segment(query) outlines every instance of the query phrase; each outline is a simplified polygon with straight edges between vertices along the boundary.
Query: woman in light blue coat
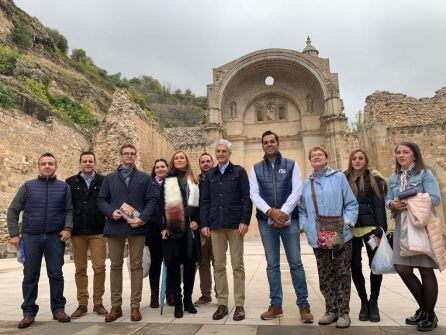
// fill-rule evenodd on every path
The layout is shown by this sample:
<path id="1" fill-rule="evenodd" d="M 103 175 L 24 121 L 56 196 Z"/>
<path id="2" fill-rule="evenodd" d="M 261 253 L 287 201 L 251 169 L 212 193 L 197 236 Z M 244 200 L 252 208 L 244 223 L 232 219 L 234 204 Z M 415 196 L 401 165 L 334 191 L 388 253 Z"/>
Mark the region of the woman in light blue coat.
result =
<path id="1" fill-rule="evenodd" d="M 336 328 L 346 328 L 350 326 L 349 309 L 351 286 L 352 228 L 356 222 L 358 214 L 358 203 L 344 174 L 338 171 L 332 170 L 328 165 L 328 154 L 324 148 L 318 146 L 310 149 L 309 160 L 314 170 L 304 183 L 300 206 L 299 221 L 301 228 L 305 230 L 309 244 L 313 248 L 317 263 L 319 277 L 320 289 L 325 299 L 326 309 L 325 315 L 319 320 L 319 324 L 326 325 L 336 322 Z M 318 234 L 316 220 L 316 211 L 312 197 L 311 184 L 312 179 L 314 183 L 315 198 L 319 215 L 324 216 L 342 216 L 344 220 L 343 234 L 344 242 L 342 248 L 332 249 L 321 248 L 318 244 Z"/>
<path id="2" fill-rule="evenodd" d="M 396 163 L 395 172 L 389 177 L 389 185 L 386 204 L 392 211 L 392 215 L 395 219 L 395 228 L 393 242 L 393 259 L 396 270 L 409 290 L 417 301 L 419 308 L 413 316 L 406 318 L 406 324 L 413 325 L 417 325 L 418 331 L 430 331 L 437 327 L 438 320 L 434 310 L 438 295 L 438 283 L 433 269 L 438 268 L 438 266 L 431 258 L 426 255 L 419 255 L 404 257 L 400 255 L 401 249 L 400 245 L 401 227 L 401 213 L 407 210 L 405 200 L 399 199 L 398 192 L 414 189 L 419 193 L 429 193 L 433 207 L 440 205 L 440 192 L 438 184 L 430 170 L 427 170 L 424 164 L 422 156 L 418 145 L 412 142 L 400 142 L 395 149 L 395 159 Z M 418 268 L 421 277 L 421 281 L 413 272 L 414 268 Z"/>

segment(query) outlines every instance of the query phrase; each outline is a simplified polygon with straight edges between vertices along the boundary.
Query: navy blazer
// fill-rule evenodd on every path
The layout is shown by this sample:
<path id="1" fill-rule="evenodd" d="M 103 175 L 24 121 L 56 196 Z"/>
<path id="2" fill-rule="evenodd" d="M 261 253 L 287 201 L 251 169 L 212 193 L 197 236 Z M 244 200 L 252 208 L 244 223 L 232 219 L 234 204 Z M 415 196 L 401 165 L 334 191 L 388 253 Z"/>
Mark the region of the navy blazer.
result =
<path id="1" fill-rule="evenodd" d="M 130 177 L 129 185 L 127 186 L 119 171 L 115 171 L 107 175 L 104 179 L 97 201 L 97 205 L 103 214 L 107 217 L 104 229 L 104 236 L 109 237 L 122 237 L 128 235 L 146 235 L 149 231 L 149 219 L 155 214 L 157 210 L 159 194 L 153 185 L 151 177 L 147 174 L 135 168 Z M 135 208 L 141 213 L 139 217 L 145 224 L 137 228 L 133 228 L 123 219 L 113 221 L 112 214 L 114 210 L 119 209 L 124 202 Z"/>

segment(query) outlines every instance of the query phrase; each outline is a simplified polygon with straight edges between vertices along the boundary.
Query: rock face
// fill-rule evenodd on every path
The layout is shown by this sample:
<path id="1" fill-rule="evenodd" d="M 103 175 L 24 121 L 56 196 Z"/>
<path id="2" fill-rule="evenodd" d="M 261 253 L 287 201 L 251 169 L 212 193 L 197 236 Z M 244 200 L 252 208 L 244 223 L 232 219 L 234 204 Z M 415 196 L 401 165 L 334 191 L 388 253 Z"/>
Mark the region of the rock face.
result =
<path id="1" fill-rule="evenodd" d="M 360 146 L 368 152 L 373 166 L 386 176 L 390 176 L 395 167 L 394 151 L 397 144 L 402 141 L 411 141 L 417 143 L 420 148 L 425 163 L 435 176 L 439 184 L 442 196 L 442 204 L 436 208 L 438 215 L 442 218 L 444 234 L 446 232 L 445 219 L 446 207 L 446 86 L 437 91 L 432 98 L 424 98 L 418 99 L 401 94 L 395 94 L 387 92 L 376 92 L 367 97 L 364 112 L 364 121 L 363 128 L 359 135 Z"/>
<path id="2" fill-rule="evenodd" d="M 169 142 L 167 138 L 158 131 L 146 116 L 143 110 L 136 104 L 123 92 L 118 90 L 114 94 L 112 104 L 108 113 L 101 126 L 101 129 L 96 136 L 95 145 L 95 149 L 98 161 L 100 171 L 105 172 L 109 172 L 115 169 L 119 164 L 119 150 L 122 145 L 127 144 L 132 144 L 138 149 L 138 157 L 137 166 L 144 171 L 150 173 L 154 162 L 158 158 L 170 159 L 174 151 L 173 145 Z"/>
<path id="3" fill-rule="evenodd" d="M 25 76 L 39 82 L 50 82 L 50 88 L 56 90 L 58 94 L 67 96 L 73 99 L 81 102 L 86 99 L 92 102 L 96 107 L 95 113 L 102 118 L 105 114 L 111 102 L 111 97 L 113 93 L 113 88 L 107 88 L 99 87 L 71 66 L 68 59 L 57 54 L 55 46 L 53 41 L 48 34 L 45 28 L 36 18 L 32 17 L 18 7 L 10 0 L 0 0 L 0 44 L 7 45 L 13 50 L 17 50 L 16 45 L 11 41 L 10 36 L 11 31 L 20 24 L 26 23 L 32 30 L 33 46 L 28 50 L 20 50 L 20 56 L 17 60 L 13 69 L 10 77 L 0 77 L 0 80 L 5 82 L 9 86 L 19 86 L 19 83 L 13 83 L 20 76 Z M 19 90 L 18 95 L 26 94 L 26 90 Z"/>

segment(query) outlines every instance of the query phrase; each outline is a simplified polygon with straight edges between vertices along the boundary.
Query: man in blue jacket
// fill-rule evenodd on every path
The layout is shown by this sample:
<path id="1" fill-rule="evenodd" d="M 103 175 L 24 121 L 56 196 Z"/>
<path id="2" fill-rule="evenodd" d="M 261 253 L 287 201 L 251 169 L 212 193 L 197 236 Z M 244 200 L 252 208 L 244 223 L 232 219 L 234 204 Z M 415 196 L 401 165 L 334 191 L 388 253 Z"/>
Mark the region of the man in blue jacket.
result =
<path id="1" fill-rule="evenodd" d="M 302 191 L 301 172 L 296 162 L 282 156 L 279 150 L 279 135 L 267 130 L 262 136 L 262 146 L 265 154 L 262 161 L 253 166 L 250 177 L 250 189 L 251 199 L 257 208 L 257 219 L 267 262 L 267 274 L 270 291 L 270 305 L 267 311 L 261 314 L 261 319 L 269 320 L 283 315 L 282 305 L 283 295 L 281 282 L 280 261 L 280 239 L 282 240 L 290 270 L 291 277 L 296 296 L 296 302 L 299 308 L 301 320 L 305 323 L 313 323 L 313 318 L 308 301 L 308 293 L 304 268 L 301 259 L 299 226 L 297 205 L 299 201 Z"/>
<path id="2" fill-rule="evenodd" d="M 38 178 L 25 182 L 19 189 L 8 209 L 7 218 L 8 230 L 11 244 L 18 247 L 20 240 L 20 234 L 18 225 L 19 215 L 23 211 L 22 236 L 22 245 L 25 251 L 24 274 L 22 285 L 23 299 L 22 307 L 24 318 L 18 323 L 18 328 L 27 328 L 33 324 L 39 308 L 36 303 L 42 258 L 44 255 L 49 280 L 51 297 L 50 301 L 53 318 L 61 322 L 69 322 L 70 318 L 64 311 L 66 300 L 63 295 L 64 283 L 62 268 L 64 261 L 65 242 L 70 238 L 73 225 L 72 197 L 69 186 L 56 178 L 57 163 L 55 157 L 50 153 L 45 153 L 38 160 L 38 168 L 39 174 Z"/>
<path id="3" fill-rule="evenodd" d="M 125 244 L 127 239 L 129 248 L 131 287 L 131 321 L 140 321 L 142 317 L 139 309 L 141 300 L 143 277 L 142 260 L 145 237 L 149 228 L 147 224 L 149 219 L 156 210 L 159 194 L 153 186 L 150 175 L 136 169 L 137 150 L 132 144 L 121 146 L 120 155 L 121 164 L 116 171 L 107 175 L 104 180 L 98 196 L 97 205 L 103 214 L 107 216 L 103 234 L 107 239 L 111 264 L 110 271 L 110 286 L 112 307 L 104 322 L 111 322 L 122 316 L 122 272 Z M 134 217 L 129 217 L 120 209 L 124 203 L 132 207 L 140 213 Z"/>
<path id="4" fill-rule="evenodd" d="M 222 139 L 217 142 L 215 151 L 218 165 L 206 173 L 204 183 L 201 188 L 200 207 L 200 223 L 203 227 L 201 233 L 206 237 L 211 237 L 212 247 L 215 262 L 214 271 L 214 277 L 218 299 L 218 309 L 213 315 L 214 320 L 223 319 L 228 313 L 228 286 L 226 268 L 226 252 L 229 243 L 234 280 L 234 298 L 236 307 L 234 313 L 233 320 L 238 321 L 245 319 L 244 303 L 245 299 L 245 276 L 243 256 L 243 245 L 244 235 L 247 233 L 252 211 L 252 203 L 249 196 L 249 180 L 245 169 L 241 166 L 232 164 L 229 160 L 232 152 L 232 145 L 229 141 Z"/>

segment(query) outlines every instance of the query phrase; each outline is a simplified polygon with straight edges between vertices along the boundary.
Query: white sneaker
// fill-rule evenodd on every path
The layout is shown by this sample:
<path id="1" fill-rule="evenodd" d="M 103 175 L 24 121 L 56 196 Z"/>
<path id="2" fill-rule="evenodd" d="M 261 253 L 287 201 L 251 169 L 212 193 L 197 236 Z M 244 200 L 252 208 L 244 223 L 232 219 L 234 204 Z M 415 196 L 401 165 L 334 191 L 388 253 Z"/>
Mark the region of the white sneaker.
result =
<path id="1" fill-rule="evenodd" d="M 328 325 L 334 322 L 338 319 L 338 317 L 337 313 L 333 312 L 326 312 L 323 317 L 320 318 L 318 322 L 318 324 L 323 325 Z"/>
<path id="2" fill-rule="evenodd" d="M 336 325 L 337 328 L 346 328 L 350 327 L 351 322 L 350 318 L 348 314 L 341 314 L 343 315 L 339 315 Z"/>

